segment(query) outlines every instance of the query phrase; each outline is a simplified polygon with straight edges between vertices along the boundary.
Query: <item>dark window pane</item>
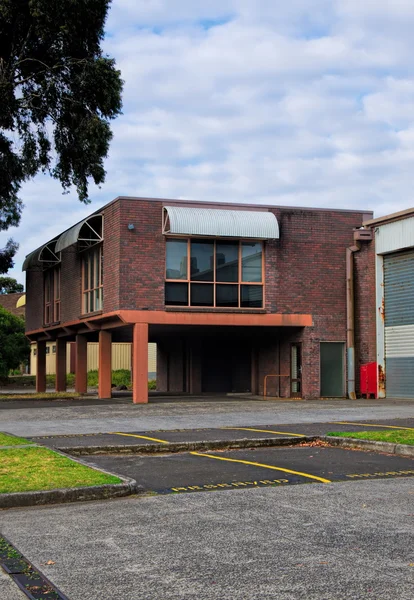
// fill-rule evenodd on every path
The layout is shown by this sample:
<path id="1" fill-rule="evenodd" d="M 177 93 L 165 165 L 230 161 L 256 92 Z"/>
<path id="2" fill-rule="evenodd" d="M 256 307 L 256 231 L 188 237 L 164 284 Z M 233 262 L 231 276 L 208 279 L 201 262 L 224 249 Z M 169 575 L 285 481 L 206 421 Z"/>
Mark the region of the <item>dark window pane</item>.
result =
<path id="1" fill-rule="evenodd" d="M 261 308 L 263 304 L 263 290 L 262 286 L 258 286 L 252 285 L 245 286 L 241 285 L 241 307 L 250 307 Z"/>
<path id="2" fill-rule="evenodd" d="M 216 285 L 216 307 L 238 307 L 238 285 Z"/>
<path id="3" fill-rule="evenodd" d="M 206 240 L 199 241 L 191 241 L 191 280 L 196 281 L 213 281 L 214 257 L 214 242 Z"/>
<path id="4" fill-rule="evenodd" d="M 207 284 L 191 284 L 191 306 L 213 306 L 213 285 Z"/>
<path id="5" fill-rule="evenodd" d="M 262 282 L 262 244 L 258 243 L 242 242 L 242 281 L 249 282 Z"/>
<path id="6" fill-rule="evenodd" d="M 165 305 L 188 306 L 188 283 L 166 283 L 165 286 Z"/>
<path id="7" fill-rule="evenodd" d="M 216 281 L 227 282 L 238 282 L 238 262 L 239 244 L 232 242 L 221 242 L 216 244 Z"/>
<path id="8" fill-rule="evenodd" d="M 187 279 L 187 249 L 188 245 L 186 240 L 174 240 L 168 239 L 166 242 L 166 279 Z"/>

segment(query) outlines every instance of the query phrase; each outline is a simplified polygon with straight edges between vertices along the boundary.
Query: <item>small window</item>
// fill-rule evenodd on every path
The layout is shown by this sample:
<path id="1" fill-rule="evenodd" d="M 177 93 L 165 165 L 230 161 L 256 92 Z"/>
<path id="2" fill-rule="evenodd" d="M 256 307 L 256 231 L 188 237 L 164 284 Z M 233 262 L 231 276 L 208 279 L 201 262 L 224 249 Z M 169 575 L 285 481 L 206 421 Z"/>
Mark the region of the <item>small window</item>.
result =
<path id="1" fill-rule="evenodd" d="M 36 356 L 37 355 L 37 351 L 36 347 L 33 351 L 33 355 Z"/>
<path id="2" fill-rule="evenodd" d="M 56 352 L 56 345 L 53 345 L 52 348 L 52 353 L 55 354 Z"/>
<path id="3" fill-rule="evenodd" d="M 46 346 L 45 353 L 48 354 L 50 353 L 50 347 L 48 346 Z"/>

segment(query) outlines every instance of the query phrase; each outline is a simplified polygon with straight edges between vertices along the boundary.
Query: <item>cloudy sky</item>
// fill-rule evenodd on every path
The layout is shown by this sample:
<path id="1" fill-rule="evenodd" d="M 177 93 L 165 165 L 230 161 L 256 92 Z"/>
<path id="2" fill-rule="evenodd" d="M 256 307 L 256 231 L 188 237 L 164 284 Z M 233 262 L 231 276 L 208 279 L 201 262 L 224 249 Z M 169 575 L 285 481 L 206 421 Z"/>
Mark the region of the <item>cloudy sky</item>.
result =
<path id="1" fill-rule="evenodd" d="M 107 163 L 107 183 L 100 189 L 90 186 L 91 206 L 81 205 L 74 194 L 63 195 L 58 183 L 42 175 L 23 187 L 21 195 L 26 207 L 20 228 L 0 234 L 0 247 L 11 234 L 21 244 L 12 275 L 24 282 L 20 266 L 27 253 L 118 195 L 127 195 L 373 210 L 377 216 L 414 206 L 414 63 L 413 56 L 414 0 L 182 0 L 113 0 L 107 24 L 105 51 L 116 59 L 125 81 L 123 116 L 113 123 L 114 138 Z"/>

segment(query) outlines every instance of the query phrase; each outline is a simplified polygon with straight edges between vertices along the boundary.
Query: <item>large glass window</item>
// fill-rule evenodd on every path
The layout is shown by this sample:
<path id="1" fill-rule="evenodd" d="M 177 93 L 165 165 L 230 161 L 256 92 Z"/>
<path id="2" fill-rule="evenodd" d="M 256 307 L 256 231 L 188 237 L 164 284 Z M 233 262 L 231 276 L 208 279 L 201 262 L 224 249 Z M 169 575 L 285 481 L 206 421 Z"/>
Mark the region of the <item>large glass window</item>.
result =
<path id="1" fill-rule="evenodd" d="M 98 246 L 92 250 L 84 253 L 82 257 L 82 313 L 85 314 L 102 310 L 103 306 L 103 259 L 102 246 Z"/>
<path id="2" fill-rule="evenodd" d="M 263 308 L 263 246 L 261 242 L 237 241 L 202 239 L 167 239 L 166 244 L 166 266 L 165 305 L 170 306 L 229 308 Z"/>

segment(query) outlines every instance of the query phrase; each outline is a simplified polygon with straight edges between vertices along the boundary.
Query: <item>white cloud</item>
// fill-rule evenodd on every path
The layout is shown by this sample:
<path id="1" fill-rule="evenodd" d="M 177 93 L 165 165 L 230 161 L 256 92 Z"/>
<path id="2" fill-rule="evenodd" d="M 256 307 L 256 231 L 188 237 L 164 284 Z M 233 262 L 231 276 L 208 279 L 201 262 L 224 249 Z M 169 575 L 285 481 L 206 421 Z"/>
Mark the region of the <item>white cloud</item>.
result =
<path id="1" fill-rule="evenodd" d="M 124 114 L 113 123 L 114 137 L 107 162 L 107 182 L 101 189 L 91 188 L 92 207 L 79 204 L 74 194 L 62 196 L 58 183 L 42 176 L 25 185 L 21 195 L 26 205 L 21 227 L 0 235 L 0 246 L 10 233 L 21 243 L 15 276 L 25 254 L 116 196 L 124 194 L 265 203 L 374 210 L 377 216 L 412 206 L 414 146 L 414 67 L 412 63 L 412 32 L 414 24 L 414 5 L 411 0 L 293 0 L 284 3 L 271 0 L 210 0 L 206 2 L 182 0 L 116 0 L 110 13 L 105 50 L 117 59 L 125 81 Z"/>

